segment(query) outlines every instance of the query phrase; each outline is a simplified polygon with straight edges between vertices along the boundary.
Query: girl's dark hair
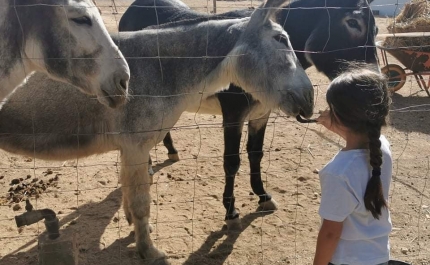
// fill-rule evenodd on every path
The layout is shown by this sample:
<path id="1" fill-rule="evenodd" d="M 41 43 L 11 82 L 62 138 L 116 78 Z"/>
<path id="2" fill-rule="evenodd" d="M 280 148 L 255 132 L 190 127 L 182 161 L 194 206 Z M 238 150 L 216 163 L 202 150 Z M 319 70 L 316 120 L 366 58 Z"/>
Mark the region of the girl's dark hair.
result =
<path id="1" fill-rule="evenodd" d="M 386 118 L 389 112 L 390 99 L 388 93 L 386 79 L 382 74 L 363 68 L 354 67 L 340 75 L 332 81 L 327 92 L 326 98 L 332 114 L 332 121 L 338 120 L 341 124 L 355 132 L 368 135 L 369 141 L 370 164 L 373 168 L 371 177 L 367 184 L 364 199 L 366 209 L 370 211 L 375 219 L 379 219 L 383 207 L 387 207 L 382 188 L 381 175 L 382 155 L 380 137 L 382 126 L 386 125 Z"/>

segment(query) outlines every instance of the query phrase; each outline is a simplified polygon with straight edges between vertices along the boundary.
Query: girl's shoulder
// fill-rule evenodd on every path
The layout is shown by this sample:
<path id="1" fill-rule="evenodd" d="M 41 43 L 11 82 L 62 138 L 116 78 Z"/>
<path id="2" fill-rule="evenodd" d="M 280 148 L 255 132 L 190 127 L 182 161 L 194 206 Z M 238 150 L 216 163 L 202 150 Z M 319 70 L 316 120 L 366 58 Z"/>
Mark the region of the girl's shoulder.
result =
<path id="1" fill-rule="evenodd" d="M 348 175 L 353 171 L 360 169 L 360 170 L 368 168 L 367 150 L 361 149 L 355 149 L 357 150 L 339 151 L 332 160 L 328 162 L 322 170 L 320 170 L 320 177 L 329 176 L 333 177 L 335 176 L 339 178 L 344 177 Z"/>
<path id="2" fill-rule="evenodd" d="M 381 149 L 382 153 L 387 155 L 391 156 L 391 150 L 390 146 L 391 147 L 389 142 L 385 136 L 383 135 L 380 136 L 381 145 Z"/>
<path id="3" fill-rule="evenodd" d="M 364 171 L 371 172 L 371 167 L 369 163 L 369 151 L 366 149 L 352 149 L 354 150 L 340 151 L 320 170 L 319 174 L 321 178 L 335 178 L 342 179 L 348 181 L 356 175 L 362 175 Z M 381 143 L 381 150 L 383 155 L 383 159 L 387 166 L 391 166 L 391 156 L 390 145 L 388 141 L 384 135 L 381 135 L 380 139 Z"/>
<path id="4" fill-rule="evenodd" d="M 388 140 L 385 135 L 382 135 L 381 133 L 379 140 L 380 140 L 382 144 L 390 145 L 389 141 Z"/>

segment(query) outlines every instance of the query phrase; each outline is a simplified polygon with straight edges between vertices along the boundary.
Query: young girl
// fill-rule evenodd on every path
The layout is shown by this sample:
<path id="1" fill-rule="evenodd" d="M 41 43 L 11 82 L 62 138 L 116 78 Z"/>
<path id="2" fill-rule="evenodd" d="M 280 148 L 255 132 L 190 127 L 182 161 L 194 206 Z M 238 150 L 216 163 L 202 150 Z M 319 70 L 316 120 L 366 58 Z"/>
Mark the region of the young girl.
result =
<path id="1" fill-rule="evenodd" d="M 390 103 L 385 78 L 380 74 L 368 70 L 356 69 L 343 74 L 333 80 L 328 89 L 326 97 L 329 108 L 318 117 L 317 122 L 342 137 L 346 142 L 346 146 L 319 172 L 321 187 L 321 202 L 319 213 L 322 219 L 322 224 L 318 237 L 314 261 L 314 265 L 340 264 L 357 265 L 367 265 L 388 264 L 389 256 L 389 236 L 392 226 L 387 204 L 388 196 L 392 173 L 392 160 L 388 141 L 381 133 L 381 127 L 385 125 Z"/>

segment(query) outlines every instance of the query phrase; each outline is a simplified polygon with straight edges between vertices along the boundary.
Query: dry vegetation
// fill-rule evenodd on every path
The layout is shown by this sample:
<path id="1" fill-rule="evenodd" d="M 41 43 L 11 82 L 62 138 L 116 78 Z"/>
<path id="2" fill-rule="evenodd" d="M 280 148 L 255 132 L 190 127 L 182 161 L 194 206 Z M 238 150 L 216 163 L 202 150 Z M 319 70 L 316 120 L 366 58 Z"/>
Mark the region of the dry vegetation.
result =
<path id="1" fill-rule="evenodd" d="M 430 32 L 430 10 L 428 1 L 424 0 L 413 0 L 413 1 L 406 3 L 401 11 L 389 25 L 387 28 L 390 33 L 422 32 Z M 393 37 L 387 37 L 384 43 L 384 46 L 389 47 L 409 47 L 410 50 L 417 50 L 426 52 L 430 52 L 430 37 L 404 37 L 397 36 Z"/>
<path id="2" fill-rule="evenodd" d="M 424 0 L 413 0 L 412 2 L 406 3 L 401 11 L 392 23 L 389 24 L 388 29 L 390 33 L 415 32 L 426 32 L 430 31 L 430 19 L 429 6 L 428 1 Z"/>

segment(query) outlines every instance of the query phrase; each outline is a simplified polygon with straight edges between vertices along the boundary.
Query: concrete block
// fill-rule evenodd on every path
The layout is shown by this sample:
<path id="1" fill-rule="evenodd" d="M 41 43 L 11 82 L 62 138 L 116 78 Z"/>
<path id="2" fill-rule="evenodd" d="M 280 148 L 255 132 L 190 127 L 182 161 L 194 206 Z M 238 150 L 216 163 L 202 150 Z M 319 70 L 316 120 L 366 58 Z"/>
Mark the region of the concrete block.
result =
<path id="1" fill-rule="evenodd" d="M 71 231 L 62 231 L 58 238 L 53 240 L 49 239 L 46 233 L 40 235 L 38 241 L 39 261 L 39 265 L 78 265 L 78 252 L 76 238 L 74 232 L 70 230 Z"/>

